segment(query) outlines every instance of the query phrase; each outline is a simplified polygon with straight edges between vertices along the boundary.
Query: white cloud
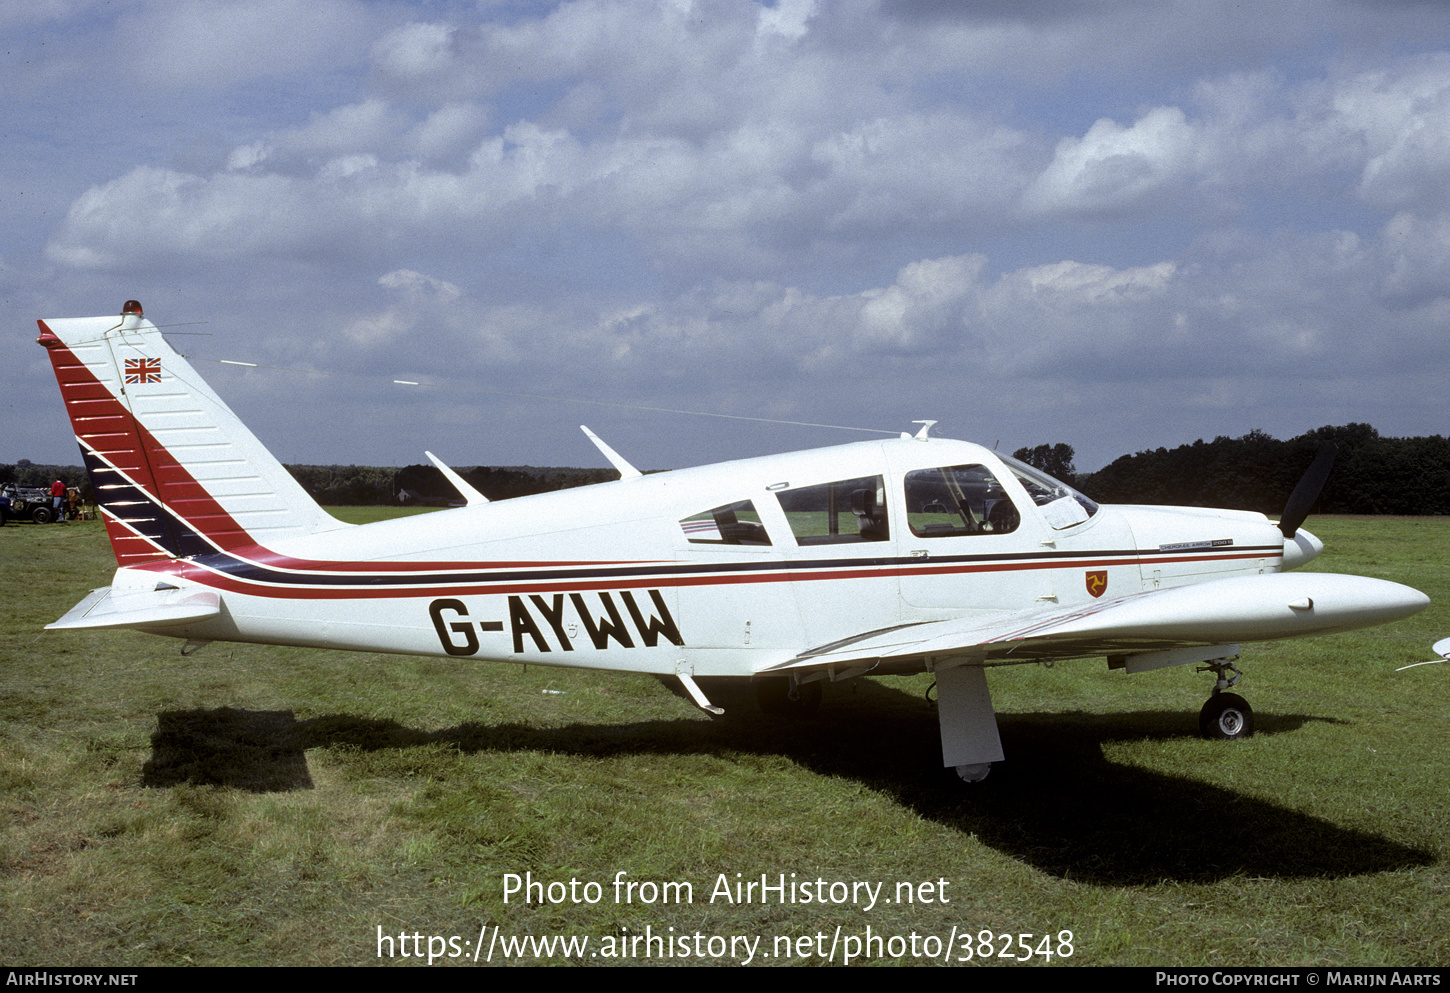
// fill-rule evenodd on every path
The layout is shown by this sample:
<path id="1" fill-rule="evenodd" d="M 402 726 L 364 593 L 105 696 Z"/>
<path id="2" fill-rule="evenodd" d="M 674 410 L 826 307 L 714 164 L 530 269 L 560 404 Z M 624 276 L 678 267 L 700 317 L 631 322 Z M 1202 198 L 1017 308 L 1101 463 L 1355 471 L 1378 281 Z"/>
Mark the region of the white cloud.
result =
<path id="1" fill-rule="evenodd" d="M 455 284 L 407 269 L 398 269 L 385 274 L 378 280 L 379 285 L 391 290 L 401 291 L 410 299 L 432 301 L 447 303 L 458 299 L 462 294 L 462 290 Z"/>
<path id="2" fill-rule="evenodd" d="M 1007 216 L 1015 211 L 1015 202 L 1029 178 L 1025 161 L 1026 139 L 1013 129 L 974 120 L 948 110 L 929 114 L 905 114 L 863 122 L 849 130 L 824 136 L 812 146 L 811 161 L 826 170 L 812 185 L 812 193 L 826 206 L 831 227 L 866 230 L 987 215 Z"/>
<path id="3" fill-rule="evenodd" d="M 109 268 L 130 266 L 158 256 L 202 254 L 212 257 L 234 257 L 260 251 L 272 252 L 326 235 L 317 229 L 317 211 L 294 183 L 280 176 L 226 171 L 208 179 L 171 170 L 140 166 L 116 180 L 90 189 L 73 203 L 58 234 L 45 249 L 48 259 L 80 268 Z"/>
<path id="4" fill-rule="evenodd" d="M 249 169 L 260 164 L 270 157 L 270 148 L 263 142 L 258 141 L 237 148 L 229 155 L 226 166 L 227 170 L 244 170 Z"/>
<path id="5" fill-rule="evenodd" d="M 1405 208 L 1436 199 L 1443 201 L 1450 192 L 1450 55 L 1443 55 L 1423 64 L 1409 64 L 1403 73 L 1390 74 L 1381 72 L 1360 75 L 1340 87 L 1334 98 L 1335 109 L 1347 127 L 1361 134 L 1368 159 L 1364 164 L 1360 192 L 1368 201 L 1392 208 Z"/>
<path id="6" fill-rule="evenodd" d="M 773 7 L 762 7 L 758 12 L 757 34 L 763 36 L 777 36 L 792 41 L 797 41 L 807 33 L 809 20 L 813 17 L 816 11 L 816 0 L 781 0 Z"/>
<path id="7" fill-rule="evenodd" d="M 429 339 L 436 343 L 469 317 L 453 305 L 464 295 L 462 289 L 453 283 L 409 269 L 398 269 L 383 274 L 376 283 L 389 291 L 394 302 L 381 310 L 356 316 L 341 331 L 346 340 L 365 349 L 375 350 L 416 335 L 426 326 Z M 328 356 L 331 350 L 324 345 L 315 352 L 320 356 Z"/>
<path id="8" fill-rule="evenodd" d="M 291 155 L 333 157 L 341 154 L 391 151 L 395 141 L 409 123 L 405 116 L 380 99 L 370 99 L 342 106 L 323 113 L 314 113 L 306 125 L 286 131 L 275 140 L 276 145 Z"/>
<path id="9" fill-rule="evenodd" d="M 451 70 L 455 60 L 453 44 L 456 29 L 450 25 L 438 23 L 414 23 L 391 30 L 372 46 L 372 55 L 378 70 L 402 80 L 413 80 L 439 76 Z"/>
<path id="10" fill-rule="evenodd" d="M 1381 283 L 1384 293 L 1404 302 L 1438 297 L 1450 299 L 1450 213 L 1441 212 L 1423 218 L 1409 213 L 1398 214 L 1387 223 L 1382 231 L 1381 248 L 1385 270 Z"/>
<path id="11" fill-rule="evenodd" d="M 893 285 L 885 289 L 861 293 L 858 324 L 863 342 L 906 350 L 919 349 L 940 341 L 944 334 L 961 326 L 966 299 L 978 290 L 978 279 L 987 261 L 983 256 L 962 256 L 916 262 L 902 269 Z"/>
<path id="12" fill-rule="evenodd" d="M 412 128 L 403 140 L 404 154 L 417 156 L 425 160 L 449 159 L 466 153 L 477 146 L 491 118 L 487 111 L 476 105 L 468 103 L 450 102 L 429 113 L 426 119 Z"/>
<path id="13" fill-rule="evenodd" d="M 1054 159 L 1027 193 L 1026 200 L 1031 209 L 1043 212 L 1097 212 L 1139 207 L 1147 200 L 1177 182 L 1194 166 L 1195 148 L 1199 140 L 1182 111 L 1175 107 L 1157 107 L 1147 112 L 1128 128 L 1107 119 L 1099 119 L 1081 139 L 1064 138 L 1058 145 Z"/>
<path id="14" fill-rule="evenodd" d="M 1116 304 L 1143 299 L 1164 292 L 1178 269 L 1173 262 L 1161 262 L 1151 266 L 1125 270 L 1116 270 L 1109 266 L 1084 264 L 1072 261 L 1063 262 L 1024 269 L 1003 282 L 1019 281 L 1030 295 L 1039 299 L 1049 295 L 1058 300 L 1068 300 L 1081 304 Z"/>
<path id="15" fill-rule="evenodd" d="M 77 294 L 109 300 L 118 285 L 172 287 L 179 304 L 210 312 L 266 300 L 273 316 L 315 328 L 303 351 L 313 361 L 427 365 L 439 377 L 460 367 L 639 392 L 695 389 L 743 404 L 899 403 L 919 390 L 990 390 L 1026 417 L 1075 387 L 1113 381 L 1125 407 L 1158 382 L 1156 403 L 1223 395 L 1204 376 L 1236 377 L 1252 395 L 1275 364 L 1326 376 L 1428 364 L 1445 332 L 1450 266 L 1450 13 L 1377 11 L 1331 2 L 1309 27 L 1301 6 L 1228 15 L 1223 4 L 995 5 L 698 1 L 464 5 L 282 0 L 138 0 L 121 11 L 82 2 L 57 15 L 73 37 L 62 51 L 27 45 L 0 175 L 13 195 L 6 260 L 46 257 L 54 266 L 29 292 L 65 305 Z M 421 332 L 448 348 L 420 358 L 408 346 Z"/>

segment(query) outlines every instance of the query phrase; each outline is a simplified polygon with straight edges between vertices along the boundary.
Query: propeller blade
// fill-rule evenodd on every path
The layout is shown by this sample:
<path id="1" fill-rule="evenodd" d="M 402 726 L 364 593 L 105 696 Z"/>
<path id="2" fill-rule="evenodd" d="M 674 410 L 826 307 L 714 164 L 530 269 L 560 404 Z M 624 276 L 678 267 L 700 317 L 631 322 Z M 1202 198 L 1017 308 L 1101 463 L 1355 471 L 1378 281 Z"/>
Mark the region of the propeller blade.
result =
<path id="1" fill-rule="evenodd" d="M 1337 445 L 1329 443 L 1322 448 L 1309 468 L 1297 483 L 1284 508 L 1279 525 L 1281 532 L 1285 538 L 1292 538 L 1304 522 L 1327 481 L 1337 454 Z"/>

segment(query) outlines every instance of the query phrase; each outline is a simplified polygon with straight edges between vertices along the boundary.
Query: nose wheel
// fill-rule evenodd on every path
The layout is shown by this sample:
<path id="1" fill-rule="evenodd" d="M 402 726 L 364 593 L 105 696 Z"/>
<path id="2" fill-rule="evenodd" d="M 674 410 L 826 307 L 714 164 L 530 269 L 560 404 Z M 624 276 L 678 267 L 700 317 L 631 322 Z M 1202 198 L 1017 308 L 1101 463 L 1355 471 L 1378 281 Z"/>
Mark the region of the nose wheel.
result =
<path id="1" fill-rule="evenodd" d="M 1219 693 L 1211 697 L 1201 709 L 1199 718 L 1200 732 L 1203 737 L 1210 740 L 1237 740 L 1252 735 L 1254 725 L 1252 708 L 1242 697 L 1231 693 Z"/>
<path id="2" fill-rule="evenodd" d="M 1200 734 L 1208 740 L 1238 740 L 1250 736 L 1254 729 L 1254 718 L 1252 709 L 1246 700 L 1238 694 L 1223 692 L 1235 684 L 1242 674 L 1233 664 L 1233 659 L 1211 661 L 1196 671 L 1213 671 L 1217 677 L 1213 694 L 1201 709 L 1199 717 Z M 1233 677 L 1226 676 L 1227 672 L 1233 672 Z"/>

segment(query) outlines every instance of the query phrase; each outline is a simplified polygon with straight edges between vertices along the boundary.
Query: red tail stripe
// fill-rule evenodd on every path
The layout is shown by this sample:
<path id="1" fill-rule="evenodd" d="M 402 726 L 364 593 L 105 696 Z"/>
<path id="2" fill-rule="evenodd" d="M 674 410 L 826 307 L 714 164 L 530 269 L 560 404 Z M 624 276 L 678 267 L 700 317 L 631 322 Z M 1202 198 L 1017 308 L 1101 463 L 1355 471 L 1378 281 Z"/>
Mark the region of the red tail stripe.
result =
<path id="1" fill-rule="evenodd" d="M 87 367 L 41 320 L 42 343 L 46 345 L 76 437 L 87 447 L 124 474 L 153 499 L 186 519 L 187 523 L 223 549 L 231 550 L 255 544 L 241 527 Z M 109 519 L 106 526 L 118 564 L 125 566 L 167 559 L 168 555 Z"/>

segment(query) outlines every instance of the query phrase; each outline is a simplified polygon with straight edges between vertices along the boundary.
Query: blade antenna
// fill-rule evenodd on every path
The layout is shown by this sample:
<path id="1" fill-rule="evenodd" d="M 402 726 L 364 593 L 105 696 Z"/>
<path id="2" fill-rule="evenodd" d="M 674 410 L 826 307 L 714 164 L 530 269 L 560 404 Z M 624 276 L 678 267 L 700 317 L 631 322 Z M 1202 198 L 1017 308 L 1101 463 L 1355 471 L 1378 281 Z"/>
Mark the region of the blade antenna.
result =
<path id="1" fill-rule="evenodd" d="M 464 499 L 466 505 L 470 506 L 488 503 L 488 499 L 480 492 L 466 481 L 454 470 L 443 462 L 432 453 L 425 450 L 424 454 L 444 475 Z"/>
<path id="2" fill-rule="evenodd" d="M 602 440 L 599 436 L 586 426 L 580 425 L 581 429 L 606 458 L 621 473 L 621 479 L 638 477 L 643 474 Z"/>

